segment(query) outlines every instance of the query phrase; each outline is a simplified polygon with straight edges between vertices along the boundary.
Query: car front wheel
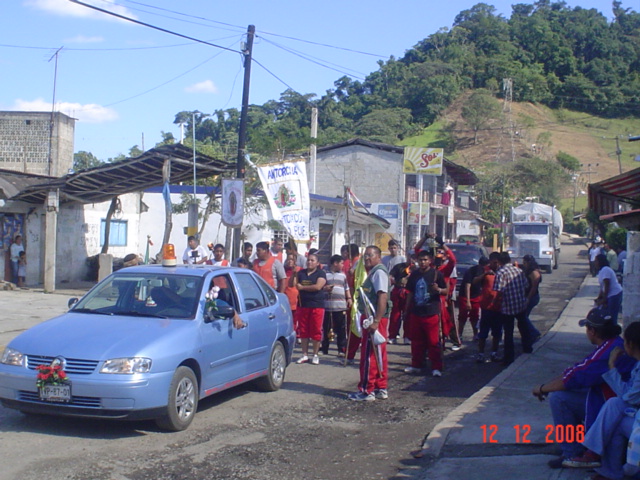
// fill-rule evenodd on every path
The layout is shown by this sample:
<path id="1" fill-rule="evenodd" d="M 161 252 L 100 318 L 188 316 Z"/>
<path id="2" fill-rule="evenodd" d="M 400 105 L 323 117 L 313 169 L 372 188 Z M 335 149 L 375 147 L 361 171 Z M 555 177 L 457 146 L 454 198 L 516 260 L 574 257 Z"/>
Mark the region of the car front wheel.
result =
<path id="1" fill-rule="evenodd" d="M 167 414 L 160 418 L 156 419 L 156 423 L 160 428 L 172 431 L 180 431 L 188 428 L 196 414 L 198 403 L 198 386 L 197 379 L 193 371 L 189 367 L 181 366 L 175 372 L 170 385 L 168 395 Z"/>
<path id="2" fill-rule="evenodd" d="M 280 341 L 276 341 L 272 350 L 268 367 L 268 372 L 266 376 L 261 378 L 256 382 L 258 387 L 262 390 L 267 391 L 276 391 L 283 385 L 287 363 L 287 361 L 284 346 Z"/>

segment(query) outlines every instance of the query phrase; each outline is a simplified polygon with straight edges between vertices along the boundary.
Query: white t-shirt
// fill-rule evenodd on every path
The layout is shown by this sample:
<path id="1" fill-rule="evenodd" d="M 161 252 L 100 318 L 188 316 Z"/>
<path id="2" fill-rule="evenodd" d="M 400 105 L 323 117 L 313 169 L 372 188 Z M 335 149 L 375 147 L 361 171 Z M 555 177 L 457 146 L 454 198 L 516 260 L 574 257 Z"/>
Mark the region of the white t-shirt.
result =
<path id="1" fill-rule="evenodd" d="M 600 247 L 594 247 L 596 248 L 591 248 L 589 252 L 590 257 L 590 261 L 594 263 L 595 259 L 601 252 L 602 251 Z"/>
<path id="2" fill-rule="evenodd" d="M 604 291 L 604 279 L 610 279 L 610 285 L 607 299 L 622 292 L 622 288 L 618 282 L 615 273 L 610 267 L 606 266 L 601 268 L 598 274 L 598 281 L 600 285 L 600 291 Z"/>
<path id="3" fill-rule="evenodd" d="M 203 259 L 209 259 L 209 253 L 205 248 L 200 245 L 198 245 L 194 250 L 189 247 L 186 248 L 183 255 L 183 260 L 189 264 L 195 264 Z"/>
<path id="4" fill-rule="evenodd" d="M 393 255 L 387 255 L 382 258 L 382 262 L 389 272 L 393 269 L 393 267 L 400 263 L 402 263 L 406 262 L 406 260 L 405 256 L 401 255 L 391 256 Z"/>
<path id="5" fill-rule="evenodd" d="M 19 260 L 19 255 L 21 251 L 24 251 L 24 248 L 22 244 L 13 243 L 10 247 L 10 253 L 11 261 L 16 262 Z"/>

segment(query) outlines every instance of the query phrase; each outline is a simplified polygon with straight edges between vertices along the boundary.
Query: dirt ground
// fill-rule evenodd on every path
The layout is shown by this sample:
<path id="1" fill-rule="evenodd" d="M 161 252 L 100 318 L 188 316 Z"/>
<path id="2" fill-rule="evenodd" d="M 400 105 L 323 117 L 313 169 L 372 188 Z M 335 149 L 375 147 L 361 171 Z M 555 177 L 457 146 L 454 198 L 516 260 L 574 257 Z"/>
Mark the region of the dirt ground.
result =
<path id="1" fill-rule="evenodd" d="M 465 334 L 465 346 L 460 352 L 447 352 L 443 378 L 412 376 L 402 373 L 409 362 L 411 348 L 407 345 L 389 345 L 390 399 L 358 403 L 346 400 L 346 394 L 354 391 L 358 380 L 358 367 L 341 365 L 334 349 L 321 358 L 320 366 L 290 364 L 283 389 L 273 393 L 261 393 L 249 383 L 201 401 L 196 419 L 187 431 L 175 433 L 162 432 L 151 422 L 124 423 L 27 415 L 0 407 L 0 448 L 3 453 L 3 467 L 0 472 L 0 480 L 176 480 L 180 479 L 261 480 L 316 480 L 389 479 L 412 478 L 425 466 L 425 460 L 415 460 L 409 455 L 438 422 L 503 369 L 500 363 L 477 364 L 474 360 L 475 349 L 469 329 Z M 577 291 L 587 271 L 586 247 L 570 242 L 563 245 L 562 264 L 554 273 L 543 275 L 541 304 L 534 310 L 533 321 L 544 332 L 553 324 L 568 301 Z"/>

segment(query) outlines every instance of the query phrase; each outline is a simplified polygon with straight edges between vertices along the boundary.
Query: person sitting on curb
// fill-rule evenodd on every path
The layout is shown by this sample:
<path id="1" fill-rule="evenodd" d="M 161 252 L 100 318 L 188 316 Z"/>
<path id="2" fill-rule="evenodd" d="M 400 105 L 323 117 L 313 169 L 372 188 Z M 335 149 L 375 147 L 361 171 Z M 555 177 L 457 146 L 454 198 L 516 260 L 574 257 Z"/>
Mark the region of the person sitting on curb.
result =
<path id="1" fill-rule="evenodd" d="M 576 432 L 580 429 L 587 431 L 594 421 L 599 410 L 607 399 L 616 395 L 605 382 L 602 376 L 608 369 L 609 357 L 615 348 L 624 346 L 620 336 L 621 328 L 612 322 L 611 317 L 596 307 L 589 312 L 586 319 L 580 320 L 579 325 L 586 327 L 586 338 L 597 348 L 580 362 L 566 369 L 562 375 L 533 388 L 532 394 L 541 401 L 549 395 L 551 412 L 555 426 L 572 427 Z M 564 442 L 560 443 L 562 453 L 560 457 L 550 460 L 547 465 L 552 468 L 561 468 L 565 460 L 581 456 L 584 449 L 576 440 L 572 442 Z M 634 359 L 624 356 L 615 363 L 621 374 L 628 374 L 635 363 Z"/>
<path id="2" fill-rule="evenodd" d="M 628 443 L 634 424 L 634 420 L 640 404 L 640 362 L 636 362 L 628 381 L 624 381 L 620 373 L 615 367 L 616 360 L 623 354 L 623 350 L 618 347 L 611 352 L 609 359 L 609 370 L 602 377 L 618 396 L 608 400 L 602 408 L 593 424 L 586 434 L 583 444 L 588 449 L 582 456 L 563 461 L 563 466 L 573 468 L 595 468 L 597 474 L 591 478 L 595 480 L 618 480 L 624 477 L 623 465 Z M 624 330 L 624 352 L 636 360 L 640 360 L 640 322 L 633 322 Z"/>

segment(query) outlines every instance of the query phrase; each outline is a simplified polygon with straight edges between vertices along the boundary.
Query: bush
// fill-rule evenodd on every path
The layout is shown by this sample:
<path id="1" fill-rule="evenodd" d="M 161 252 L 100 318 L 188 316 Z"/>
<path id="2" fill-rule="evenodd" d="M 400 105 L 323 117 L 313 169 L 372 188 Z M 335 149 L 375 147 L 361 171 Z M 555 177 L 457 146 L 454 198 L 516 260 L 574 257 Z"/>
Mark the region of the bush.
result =
<path id="1" fill-rule="evenodd" d="M 627 238 L 627 230 L 623 228 L 614 228 L 607 231 L 605 235 L 605 241 L 614 249 L 622 248 L 626 250 Z"/>
<path id="2" fill-rule="evenodd" d="M 588 228 L 588 224 L 586 220 L 582 219 L 575 222 L 571 222 L 565 223 L 564 229 L 567 233 L 571 233 L 576 234 L 581 236 L 585 236 Z"/>
<path id="3" fill-rule="evenodd" d="M 483 245 L 486 247 L 492 247 L 493 245 L 493 238 L 494 234 L 497 234 L 499 239 L 501 231 L 501 229 L 499 228 L 495 228 L 491 227 L 493 228 L 486 228 L 484 231 Z"/>

